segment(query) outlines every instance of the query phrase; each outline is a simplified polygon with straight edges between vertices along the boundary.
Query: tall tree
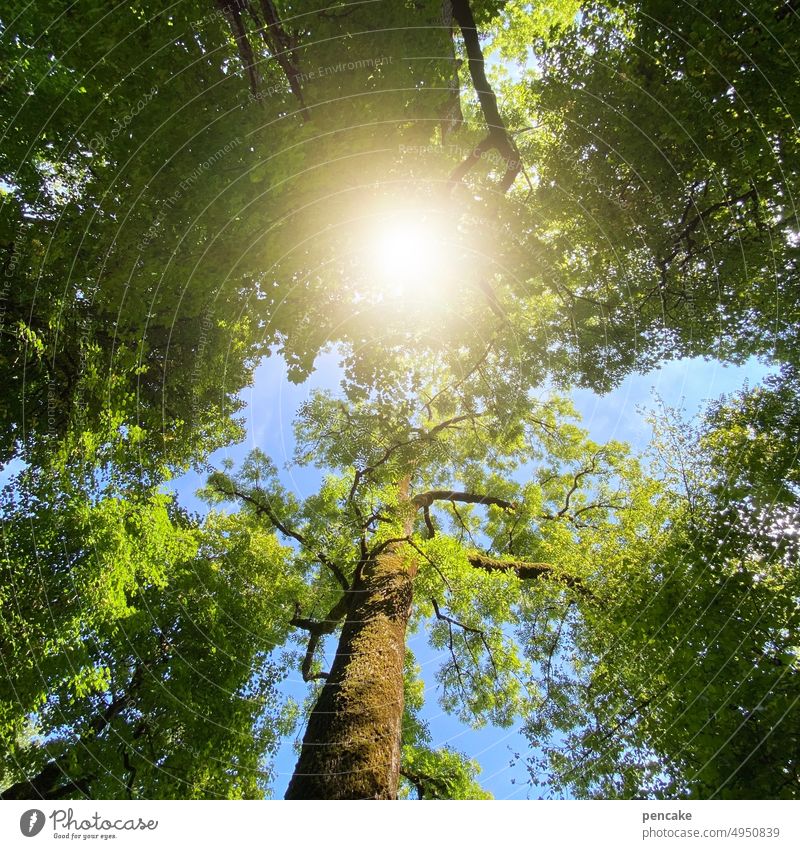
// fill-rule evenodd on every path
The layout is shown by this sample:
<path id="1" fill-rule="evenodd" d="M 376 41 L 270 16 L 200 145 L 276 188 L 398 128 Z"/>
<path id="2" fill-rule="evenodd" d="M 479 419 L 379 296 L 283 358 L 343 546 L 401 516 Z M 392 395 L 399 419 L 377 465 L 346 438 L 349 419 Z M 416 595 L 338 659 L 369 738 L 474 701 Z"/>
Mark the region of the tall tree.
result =
<path id="1" fill-rule="evenodd" d="M 677 798 L 796 798 L 800 789 L 797 754 L 800 713 L 798 697 L 798 508 L 798 381 L 795 369 L 785 368 L 782 374 L 712 405 L 698 430 L 672 413 L 658 418 L 656 444 L 661 472 L 673 493 L 672 515 L 643 568 L 630 561 L 623 571 L 626 589 L 601 610 L 590 611 L 573 634 L 573 650 L 581 663 L 571 670 L 564 663 L 558 673 L 571 695 L 555 721 L 565 730 L 565 743 L 545 742 L 545 756 L 531 766 L 543 783 L 560 792 L 567 788 L 580 795 Z M 543 741 L 552 728 L 529 725 L 531 742 Z"/>
<path id="2" fill-rule="evenodd" d="M 329 471 L 319 492 L 299 503 L 279 485 L 274 467 L 265 455 L 255 452 L 236 476 L 216 472 L 209 481 L 209 495 L 238 501 L 246 517 L 257 517 L 295 544 L 298 561 L 316 566 L 309 608 L 298 602 L 291 624 L 309 634 L 302 672 L 307 681 L 323 681 L 307 723 L 302 749 L 286 798 L 396 798 L 405 756 L 409 776 L 415 776 L 415 746 L 402 750 L 407 631 L 429 627 L 432 644 L 450 655 L 439 675 L 445 708 L 470 721 L 506 724 L 535 710 L 542 697 L 520 646 L 505 638 L 505 630 L 528 619 L 533 608 L 596 604 L 622 539 L 629 535 L 633 543 L 650 490 L 621 444 L 597 445 L 570 421 L 570 405 L 555 398 L 536 399 L 523 392 L 498 407 L 486 388 L 496 384 L 484 362 L 459 381 L 420 377 L 416 393 L 344 401 L 319 393 L 303 408 L 297 426 L 300 462 L 314 463 Z M 317 653 L 327 635 L 340 631 L 331 669 L 321 669 Z M 549 644 L 546 625 L 534 639 L 541 652 Z"/>
<path id="3" fill-rule="evenodd" d="M 534 385 L 545 374 L 602 388 L 667 356 L 702 353 L 739 361 L 753 352 L 791 358 L 796 311 L 793 196 L 797 193 L 792 7 L 769 0 L 749 4 L 747 14 L 721 7 L 713 17 L 690 5 L 559 2 L 540 8 L 514 2 L 374 3 L 297 10 L 284 4 L 184 1 L 165 10 L 140 3 L 112 16 L 102 3 L 84 2 L 79 15 L 46 5 L 11 4 L 2 41 L 8 98 L 0 172 L 5 185 L 2 226 L 7 276 L 3 316 L 6 452 L 41 434 L 61 434 L 79 409 L 92 426 L 110 408 L 145 431 L 148 455 L 178 466 L 233 437 L 230 418 L 253 364 L 271 346 L 280 347 L 296 379 L 308 374 L 318 352 L 330 342 L 349 342 L 353 368 L 379 377 L 377 352 L 426 348 L 442 353 L 497 335 Z M 362 261 L 365 221 L 385 219 L 403 200 L 439 234 L 450 322 L 422 308 L 411 322 L 387 316 L 383 297 L 363 285 L 372 274 Z M 489 67 L 490 50 L 524 65 L 514 80 Z"/>
<path id="4" fill-rule="evenodd" d="M 291 725 L 292 711 L 275 689 L 285 675 L 274 649 L 286 640 L 292 600 L 303 597 L 302 577 L 285 568 L 287 553 L 270 532 L 212 514 L 201 524 L 182 513 L 167 495 L 85 487 L 78 476 L 28 470 L 4 491 L 0 636 L 0 721 L 2 798 L 262 798 L 269 785 L 271 755 Z"/>
<path id="5" fill-rule="evenodd" d="M 573 17 L 555 14 L 549 5 L 533 15 L 527 4 L 513 3 L 496 29 L 496 43 L 507 61 L 535 58 L 521 82 L 504 84 L 503 92 L 514 105 L 513 117 L 526 126 L 517 144 L 536 176 L 526 205 L 527 243 L 541 267 L 545 289 L 559 306 L 548 320 L 550 334 L 567 342 L 579 364 L 573 375 L 598 387 L 632 369 L 645 370 L 664 357 L 702 355 L 737 361 L 757 353 L 792 361 L 797 352 L 797 225 L 798 163 L 797 4 L 760 0 L 738 5 L 675 3 L 661 1 L 627 2 L 582 2 Z"/>
<path id="6" fill-rule="evenodd" d="M 293 542 L 287 557 L 305 579 L 293 620 L 315 647 L 343 621 L 341 650 L 321 690 L 301 762 L 314 763 L 316 741 L 349 735 L 355 695 L 339 726 L 319 720 L 326 701 L 357 692 L 365 655 L 345 648 L 393 639 L 384 767 L 366 795 L 395 795 L 401 761 L 418 795 L 476 794 L 472 765 L 425 749 L 424 733 L 407 717 L 400 751 L 403 692 L 414 693 L 404 634 L 427 614 L 453 659 L 442 676 L 449 707 L 505 721 L 514 711 L 533 716 L 534 696 L 514 688 L 521 650 L 501 650 L 503 623 L 523 625 L 525 652 L 545 694 L 534 716 L 570 729 L 569 694 L 580 704 L 580 687 L 556 676 L 558 637 L 572 629 L 582 671 L 610 633 L 595 599 L 625 589 L 629 564 L 660 557 L 667 505 L 616 448 L 602 449 L 552 420 L 532 421 L 529 388 L 545 377 L 602 388 L 667 356 L 701 353 L 737 360 L 756 352 L 793 360 L 796 329 L 796 90 L 794 4 L 762 1 L 708 15 L 693 5 L 558 2 L 542 9 L 516 2 L 355 3 L 300 10 L 287 3 L 185 0 L 168 8 L 138 2 L 117 10 L 88 0 L 77 7 L 12 2 L 3 13 L 2 261 L 0 458 L 18 455 L 28 464 L 30 503 L 6 502 L 7 516 L 36 528 L 37 538 L 8 530 L 6 604 L 31 563 L 44 566 L 41 585 L 63 595 L 75 576 L 91 575 L 83 600 L 50 613 L 31 582 L 9 646 L 32 629 L 48 647 L 52 675 L 21 666 L 20 701 L 8 714 L 7 739 L 27 765 L 13 781 L 42 781 L 55 793 L 71 789 L 49 782 L 67 752 L 105 746 L 111 727 L 134 740 L 128 691 L 142 692 L 135 663 L 120 637 L 132 596 L 157 594 L 162 562 L 190 562 L 158 484 L 239 434 L 234 414 L 257 359 L 277 346 L 296 380 L 307 375 L 326 344 L 343 342 L 349 395 L 345 410 L 320 398 L 307 412 L 301 433 L 314 436 L 319 461 L 337 473 L 312 501 L 298 506 L 281 492 L 267 463 L 256 456 L 238 477 L 216 476 L 211 488 L 244 501 L 243 528 L 265 520 Z M 391 227 L 400 199 L 438 243 L 438 258 L 397 305 L 369 262 L 375 221 Z M 437 397 L 408 367 L 432 350 L 450 370 L 450 390 Z M 85 543 L 88 518 L 99 543 L 120 557 L 111 597 Z M 517 612 L 528 592 L 567 599 L 560 619 Z M 541 445 L 537 485 L 516 483 L 507 464 L 533 462 L 522 437 Z M 58 664 L 79 650 L 86 628 L 106 647 L 65 672 Z M 490 50 L 523 63 L 514 80 L 489 68 Z M 353 723 L 370 769 L 382 760 L 362 721 Z M 31 747 L 26 715 L 36 716 L 54 745 Z M 623 508 L 593 483 L 595 473 L 627 493 Z M 78 738 L 47 716 L 69 703 Z M 157 774 L 137 767 L 142 793 L 156 793 Z M 309 784 L 300 768 L 291 793 L 328 793 Z M 83 760 L 71 781 L 99 781 Z M 312 650 L 301 665 L 306 676 L 319 676 Z M 647 570 L 630 577 L 641 601 Z M 473 653 L 484 665 L 463 685 Z M 337 792 L 359 795 L 365 788 L 342 784 Z M 143 623 L 138 640 L 155 639 Z M 172 729 L 162 741 L 187 739 Z"/>
<path id="7" fill-rule="evenodd" d="M 434 95 L 417 91 L 417 57 L 437 56 L 437 28 L 409 30 L 416 12 L 401 6 L 345 14 L 322 8 L 285 16 L 274 3 L 244 4 L 258 13 L 242 22 L 239 4 L 184 0 L 168 8 L 143 2 L 112 13 L 105 4 L 89 0 L 66 14 L 58 2 L 37 6 L 13 2 L 4 9 L 2 40 L 4 100 L 0 176 L 3 191 L 0 230 L 3 269 L 2 311 L 3 457 L 32 450 L 44 440 L 47 450 L 70 429 L 95 430 L 109 417 L 145 436 L 140 459 L 181 467 L 237 435 L 231 419 L 255 361 L 274 345 L 282 345 L 295 375 L 306 375 L 329 336 L 302 340 L 317 291 L 298 285 L 298 274 L 275 263 L 289 252 L 298 266 L 298 219 L 306 229 L 318 221 L 315 205 L 352 181 L 354 161 L 362 179 L 380 179 L 406 133 L 405 115 L 436 115 L 437 61 L 424 60 Z M 392 126 L 389 151 L 375 151 L 375 141 Z M 367 37 L 380 19 L 384 35 Z M 352 325 L 339 334 L 344 339 L 355 336 Z M 329 203 L 323 217 L 329 220 L 337 210 Z"/>

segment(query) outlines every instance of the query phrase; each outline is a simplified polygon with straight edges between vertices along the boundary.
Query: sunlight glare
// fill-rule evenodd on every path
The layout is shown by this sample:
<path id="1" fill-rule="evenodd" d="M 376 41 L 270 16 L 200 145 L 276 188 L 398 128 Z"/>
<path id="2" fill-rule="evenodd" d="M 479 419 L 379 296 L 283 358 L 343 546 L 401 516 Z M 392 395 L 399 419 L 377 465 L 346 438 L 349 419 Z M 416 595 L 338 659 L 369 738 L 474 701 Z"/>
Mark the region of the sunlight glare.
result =
<path id="1" fill-rule="evenodd" d="M 441 276 L 444 271 L 444 255 L 446 247 L 436 227 L 427 219 L 396 218 L 385 222 L 376 228 L 370 240 L 371 246 L 370 271 L 381 291 L 392 297 L 402 297 L 427 298 L 434 294 L 441 281 Z"/>

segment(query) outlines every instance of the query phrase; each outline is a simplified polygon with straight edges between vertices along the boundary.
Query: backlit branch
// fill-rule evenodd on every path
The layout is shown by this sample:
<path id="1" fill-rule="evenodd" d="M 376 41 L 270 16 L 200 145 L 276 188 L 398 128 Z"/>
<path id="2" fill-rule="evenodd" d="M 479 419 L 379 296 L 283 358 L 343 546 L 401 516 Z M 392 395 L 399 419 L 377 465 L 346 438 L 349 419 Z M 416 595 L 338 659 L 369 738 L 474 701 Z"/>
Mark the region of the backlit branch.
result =
<path id="1" fill-rule="evenodd" d="M 462 34 L 468 59 L 469 72 L 489 131 L 488 136 L 476 146 L 471 155 L 456 167 L 449 177 L 452 182 L 458 182 L 468 173 L 486 152 L 495 149 L 505 164 L 505 172 L 500 183 L 500 191 L 505 192 L 510 188 L 521 169 L 521 159 L 516 143 L 508 131 L 498 109 L 496 97 L 486 76 L 485 62 L 474 17 L 468 0 L 452 0 L 453 16 L 458 23 Z"/>
<path id="2" fill-rule="evenodd" d="M 412 497 L 412 503 L 417 507 L 428 508 L 436 501 L 441 500 L 497 506 L 507 510 L 515 510 L 517 505 L 506 500 L 489 495 L 449 490 L 431 490 Z"/>
<path id="3" fill-rule="evenodd" d="M 415 550 L 430 564 L 437 573 L 448 590 L 452 591 L 452 586 L 445 575 L 443 574 L 441 570 L 433 560 L 409 538 L 408 543 Z"/>
<path id="4" fill-rule="evenodd" d="M 437 620 L 438 619 L 447 623 L 450 630 L 450 649 L 452 654 L 453 649 L 452 640 L 452 626 L 454 625 L 466 632 L 475 634 L 479 636 L 483 645 L 486 650 L 494 671 L 495 677 L 498 677 L 497 669 L 491 649 L 485 637 L 485 631 L 468 626 L 451 617 L 441 613 L 440 609 L 436 600 L 432 598 L 431 600 Z M 476 664 L 477 662 L 465 637 L 465 643 Z"/>
<path id="5" fill-rule="evenodd" d="M 454 427 L 463 422 L 480 418 L 485 413 L 468 413 L 456 416 L 442 422 L 428 430 L 418 428 L 414 431 L 420 435 L 390 445 L 377 460 L 361 469 L 357 469 L 347 499 L 348 504 L 354 504 L 354 498 L 358 488 L 363 480 L 369 475 L 387 463 L 397 451 L 420 442 L 426 442 L 433 441 L 441 432 Z"/>
<path id="6" fill-rule="evenodd" d="M 601 450 L 593 456 L 589 464 L 574 474 L 572 483 L 566 495 L 563 506 L 555 513 L 542 513 L 539 518 L 546 520 L 554 520 L 565 518 L 579 526 L 576 520 L 584 513 L 597 509 L 624 509 L 625 505 L 611 501 L 596 501 L 570 512 L 571 500 L 580 487 L 581 481 L 585 476 L 593 474 L 597 471 L 597 460 L 604 456 Z"/>
<path id="7" fill-rule="evenodd" d="M 477 553 L 472 553 L 467 556 L 468 562 L 474 567 L 489 572 L 513 572 L 522 580 L 530 580 L 544 578 L 551 578 L 560 582 L 586 596 L 591 596 L 590 592 L 586 589 L 580 579 L 554 570 L 552 565 L 544 563 L 536 563 L 524 561 L 510 561 L 500 560 Z"/>
<path id="8" fill-rule="evenodd" d="M 459 380 L 452 384 L 445 387 L 437 392 L 427 401 L 423 405 L 427 412 L 429 417 L 432 417 L 432 406 L 443 394 L 456 391 L 476 373 L 486 361 L 491 351 L 494 344 L 494 337 L 489 343 L 485 351 L 463 376 Z"/>
<path id="9" fill-rule="evenodd" d="M 266 26 L 259 26 L 269 50 L 280 66 L 288 80 L 293 94 L 301 106 L 301 114 L 304 120 L 308 120 L 309 116 L 300 84 L 301 74 L 299 69 L 295 50 L 296 46 L 295 40 L 285 31 L 274 4 L 271 0 L 261 0 L 261 7 Z"/>
<path id="10" fill-rule="evenodd" d="M 251 93 L 255 98 L 258 93 L 259 78 L 256 68 L 256 62 L 252 47 L 248 38 L 241 14 L 242 10 L 246 8 L 246 4 L 240 0 L 217 0 L 217 5 L 229 21 L 234 38 L 236 42 L 240 57 L 249 79 Z"/>
<path id="11" fill-rule="evenodd" d="M 428 533 L 428 538 L 433 539 L 436 532 L 430 514 L 429 506 L 424 506 L 423 511 L 423 515 L 426 526 Z"/>
<path id="12" fill-rule="evenodd" d="M 566 496 L 564 506 L 558 512 L 556 516 L 560 518 L 567 514 L 569 510 L 571 497 L 575 494 L 579 487 L 581 479 L 585 476 L 594 473 L 596 466 L 596 457 L 592 459 L 589 466 L 583 469 L 574 475 L 571 487 Z"/>
<path id="13" fill-rule="evenodd" d="M 216 0 L 217 7 L 223 12 L 229 23 L 243 64 L 248 75 L 251 92 L 253 99 L 258 99 L 259 78 L 255 56 L 242 13 L 247 13 L 253 20 L 255 25 L 272 57 L 276 60 L 287 79 L 292 93 L 301 106 L 300 113 L 304 120 L 308 120 L 308 111 L 305 104 L 300 82 L 302 75 L 299 69 L 295 52 L 296 46 L 295 40 L 284 28 L 274 4 L 271 0 L 260 0 L 260 9 L 264 19 L 262 21 L 254 4 L 245 0 Z"/>

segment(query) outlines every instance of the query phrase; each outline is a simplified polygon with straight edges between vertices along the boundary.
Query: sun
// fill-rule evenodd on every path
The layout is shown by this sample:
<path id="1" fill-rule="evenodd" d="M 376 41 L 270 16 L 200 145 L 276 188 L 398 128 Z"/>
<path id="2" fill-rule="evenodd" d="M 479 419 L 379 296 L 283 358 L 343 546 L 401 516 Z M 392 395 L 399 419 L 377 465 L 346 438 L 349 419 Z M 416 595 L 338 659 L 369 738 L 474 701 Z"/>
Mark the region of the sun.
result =
<path id="1" fill-rule="evenodd" d="M 368 270 L 376 288 L 387 296 L 397 298 L 403 297 L 432 298 L 441 284 L 445 267 L 446 241 L 433 219 L 423 214 L 415 218 L 409 215 L 391 217 L 374 225 L 368 235 Z"/>

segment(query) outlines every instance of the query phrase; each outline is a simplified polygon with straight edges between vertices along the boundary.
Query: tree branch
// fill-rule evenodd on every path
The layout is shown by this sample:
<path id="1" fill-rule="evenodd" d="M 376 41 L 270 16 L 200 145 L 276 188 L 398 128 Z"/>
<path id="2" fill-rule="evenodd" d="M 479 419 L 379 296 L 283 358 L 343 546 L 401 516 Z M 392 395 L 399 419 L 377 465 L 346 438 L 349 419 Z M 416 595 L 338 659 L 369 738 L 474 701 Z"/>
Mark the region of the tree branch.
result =
<path id="1" fill-rule="evenodd" d="M 492 338 L 483 354 L 478 359 L 460 379 L 454 383 L 443 388 L 437 392 L 426 402 L 422 405 L 427 411 L 429 417 L 432 417 L 432 406 L 444 393 L 454 391 L 460 388 L 475 372 L 479 370 L 488 357 L 494 344 L 494 338 Z"/>
<path id="2" fill-rule="evenodd" d="M 350 584 L 339 566 L 321 553 L 314 551 L 303 534 L 285 525 L 277 516 L 270 506 L 267 499 L 259 500 L 233 486 L 229 489 L 225 489 L 217 485 L 212 487 L 217 493 L 233 498 L 237 498 L 253 507 L 257 515 L 265 516 L 272 525 L 282 534 L 297 541 L 303 548 L 312 553 L 316 560 L 330 570 L 342 588 L 346 591 L 350 589 Z"/>
<path id="3" fill-rule="evenodd" d="M 452 0 L 453 15 L 459 25 L 467 52 L 469 72 L 489 131 L 488 136 L 478 144 L 472 154 L 453 171 L 450 176 L 451 183 L 460 181 L 486 151 L 494 148 L 505 163 L 506 169 L 500 184 L 501 191 L 505 192 L 510 188 L 521 169 L 521 159 L 516 143 L 508 131 L 498 109 L 496 97 L 486 77 L 485 62 L 474 17 L 468 0 Z"/>
<path id="4" fill-rule="evenodd" d="M 347 607 L 347 596 L 343 595 L 336 603 L 322 620 L 316 620 L 300 617 L 300 603 L 295 603 L 295 613 L 290 621 L 291 625 L 301 628 L 309 632 L 309 639 L 306 652 L 301 667 L 302 676 L 305 682 L 322 679 L 326 679 L 330 676 L 326 672 L 312 673 L 311 670 L 314 656 L 321 637 L 333 632 L 338 624 L 345 616 Z"/>
<path id="5" fill-rule="evenodd" d="M 394 443 L 387 448 L 379 459 L 361 469 L 357 469 L 346 502 L 354 504 L 353 500 L 358 487 L 367 476 L 388 462 L 396 451 L 422 441 L 431 441 L 441 432 L 464 421 L 480 418 L 485 413 L 469 413 L 453 417 L 438 424 L 429 430 L 418 428 L 413 429 L 419 436 Z"/>
<path id="6" fill-rule="evenodd" d="M 435 528 L 431 519 L 429 507 L 427 505 L 423 507 L 423 513 L 424 519 L 428 533 L 428 539 L 433 539 L 436 533 Z"/>
<path id="7" fill-rule="evenodd" d="M 256 98 L 258 91 L 259 78 L 256 68 L 256 63 L 253 51 L 247 35 L 241 15 L 241 11 L 244 6 L 241 0 L 217 0 L 216 5 L 228 19 L 236 42 L 240 57 L 248 77 L 252 96 Z"/>
<path id="8" fill-rule="evenodd" d="M 586 596 L 591 597 L 592 595 L 585 587 L 580 579 L 575 577 L 556 572 L 550 564 L 521 561 L 510 561 L 500 560 L 477 553 L 467 555 L 468 562 L 474 567 L 489 572 L 513 572 L 522 580 L 530 580 L 548 577 L 558 581 Z"/>
<path id="9" fill-rule="evenodd" d="M 498 506 L 507 510 L 515 510 L 516 506 L 514 503 L 489 495 L 449 490 L 431 490 L 414 496 L 410 502 L 417 507 L 428 508 L 437 500 L 455 501 L 469 503 Z"/>
<path id="10" fill-rule="evenodd" d="M 460 423 L 466 421 L 473 421 L 477 418 L 482 417 L 486 413 L 467 413 L 453 417 L 438 424 L 427 431 L 421 431 L 421 438 L 427 441 L 429 441 L 436 437 L 439 433 Z"/>
<path id="11" fill-rule="evenodd" d="M 279 64 L 289 82 L 291 90 L 301 107 L 301 115 L 305 121 L 310 119 L 300 83 L 301 74 L 298 67 L 294 39 L 288 34 L 284 28 L 274 4 L 271 0 L 259 0 L 266 25 L 260 27 L 264 40 L 273 56 Z"/>
<path id="12" fill-rule="evenodd" d="M 424 797 L 424 790 L 423 777 L 416 773 L 411 772 L 407 768 L 401 767 L 400 770 L 400 775 L 407 779 L 414 787 L 417 791 L 418 799 L 422 800 Z"/>
<path id="13" fill-rule="evenodd" d="M 401 538 L 390 538 L 379 543 L 370 550 L 368 556 L 369 559 L 375 558 L 384 551 L 388 547 L 397 543 L 402 543 L 409 542 L 409 535 Z"/>
<path id="14" fill-rule="evenodd" d="M 560 511 L 555 515 L 560 518 L 567 514 L 570 504 L 570 500 L 579 487 L 581 479 L 585 476 L 594 473 L 596 469 L 596 464 L 597 454 L 592 459 L 590 465 L 586 467 L 574 475 L 572 485 L 566 496 L 564 505 Z"/>
<path id="15" fill-rule="evenodd" d="M 71 750 L 47 763 L 38 774 L 29 779 L 14 784 L 4 790 L 0 795 L 1 800 L 46 799 L 60 799 L 72 792 L 84 792 L 93 776 L 84 776 L 79 779 L 68 778 L 66 766 Z M 111 701 L 102 713 L 97 713 L 74 745 L 85 748 L 102 733 L 105 729 L 123 710 L 131 705 L 134 693 L 141 685 L 145 664 L 139 663 L 135 667 L 131 678 L 122 693 Z M 67 777 L 67 782 L 62 781 Z"/>
<path id="16" fill-rule="evenodd" d="M 409 538 L 408 544 L 413 548 L 432 566 L 444 583 L 448 590 L 452 591 L 452 587 L 446 577 L 434 561 Z"/>
<path id="17" fill-rule="evenodd" d="M 466 625 L 446 615 L 442 614 L 435 598 L 431 598 L 431 600 L 437 619 L 444 621 L 457 626 L 469 632 L 483 635 L 483 631 Z"/>
<path id="18" fill-rule="evenodd" d="M 490 661 L 496 678 L 498 677 L 497 669 L 491 649 L 486 640 L 484 631 L 479 629 L 468 626 L 453 618 L 441 613 L 440 609 L 436 600 L 431 597 L 431 600 L 437 619 L 447 622 L 449 626 L 454 625 L 467 632 L 479 635 L 482 643 L 487 652 Z M 472 654 L 469 644 L 465 641 L 467 648 Z M 473 654 L 473 661 L 477 665 L 477 660 Z M 451 653 L 452 651 L 452 631 L 451 633 Z"/>
<path id="19" fill-rule="evenodd" d="M 248 36 L 242 13 L 248 13 L 262 37 L 268 51 L 277 62 L 287 79 L 292 93 L 301 106 L 300 113 L 303 119 L 308 120 L 309 116 L 300 84 L 301 74 L 298 67 L 295 51 L 296 45 L 294 40 L 285 30 L 272 0 L 260 0 L 259 5 L 265 20 L 260 20 L 256 7 L 248 0 L 216 0 L 216 5 L 228 19 L 238 50 L 242 62 L 248 75 L 250 88 L 253 99 L 258 99 L 260 79 L 253 47 Z"/>

